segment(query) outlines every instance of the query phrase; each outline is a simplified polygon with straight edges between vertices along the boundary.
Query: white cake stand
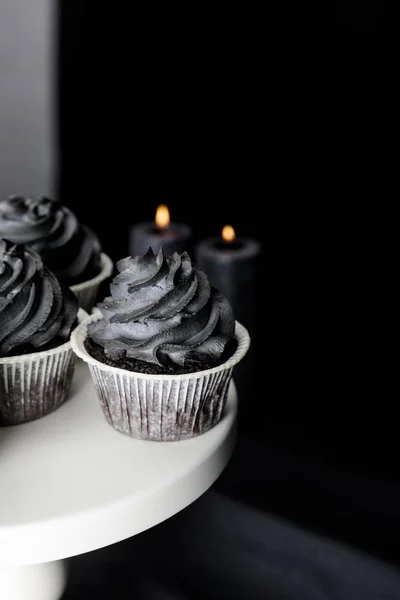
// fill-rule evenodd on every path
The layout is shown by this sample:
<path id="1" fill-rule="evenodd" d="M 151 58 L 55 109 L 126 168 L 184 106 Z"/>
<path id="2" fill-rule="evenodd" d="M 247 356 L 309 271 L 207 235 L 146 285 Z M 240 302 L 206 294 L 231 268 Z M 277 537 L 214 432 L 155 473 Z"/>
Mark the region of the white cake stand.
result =
<path id="1" fill-rule="evenodd" d="M 110 545 L 139 533 L 174 515 L 194 501 L 209 488 L 225 468 L 233 449 L 236 431 L 237 398 L 233 381 L 230 387 L 228 400 L 220 423 L 210 431 L 193 439 L 179 442 L 154 442 L 135 440 L 115 431 L 104 419 L 87 366 L 78 361 L 70 399 L 53 414 L 34 422 L 14 427 L 0 428 L 0 600 L 57 600 L 65 588 L 65 572 L 63 559 Z"/>

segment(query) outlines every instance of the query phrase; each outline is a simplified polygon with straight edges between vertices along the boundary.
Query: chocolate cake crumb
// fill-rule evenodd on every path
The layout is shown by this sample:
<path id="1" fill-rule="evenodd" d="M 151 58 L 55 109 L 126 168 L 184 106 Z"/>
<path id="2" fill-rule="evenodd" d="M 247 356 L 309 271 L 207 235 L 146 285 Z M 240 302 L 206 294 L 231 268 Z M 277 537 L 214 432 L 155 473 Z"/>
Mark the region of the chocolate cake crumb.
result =
<path id="1" fill-rule="evenodd" d="M 210 369 L 220 365 L 227 361 L 234 353 L 237 347 L 237 340 L 231 340 L 227 345 L 219 360 L 214 362 L 207 361 L 197 362 L 190 364 L 186 363 L 185 368 L 172 364 L 163 367 L 153 364 L 131 358 L 124 357 L 118 360 L 110 359 L 105 353 L 103 347 L 95 343 L 91 338 L 87 337 L 84 344 L 87 351 L 93 358 L 104 364 L 129 371 L 147 374 L 168 375 L 178 375 L 197 372 Z"/>

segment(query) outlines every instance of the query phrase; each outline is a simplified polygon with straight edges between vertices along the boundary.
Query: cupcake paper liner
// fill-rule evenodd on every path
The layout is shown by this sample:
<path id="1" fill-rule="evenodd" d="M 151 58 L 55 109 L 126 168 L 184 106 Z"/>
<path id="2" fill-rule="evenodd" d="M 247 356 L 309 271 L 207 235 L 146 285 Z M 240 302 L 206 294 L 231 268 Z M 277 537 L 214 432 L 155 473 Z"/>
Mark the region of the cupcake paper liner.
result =
<path id="1" fill-rule="evenodd" d="M 71 339 L 72 346 L 77 355 L 88 364 L 104 416 L 108 422 L 115 430 L 138 439 L 158 441 L 177 441 L 195 437 L 208 431 L 219 422 L 226 402 L 228 390 L 234 367 L 245 355 L 250 345 L 250 337 L 247 331 L 240 323 L 236 322 L 235 336 L 238 344 L 235 353 L 223 364 L 208 370 L 180 375 L 151 375 L 128 371 L 107 365 L 95 359 L 87 352 L 84 344 L 87 333 L 87 325 L 101 317 L 97 312 L 85 320 L 73 333 Z"/>
<path id="2" fill-rule="evenodd" d="M 76 296 L 79 302 L 79 306 L 89 314 L 91 313 L 96 300 L 99 288 L 102 282 L 112 275 L 114 266 L 112 261 L 105 253 L 101 253 L 101 271 L 96 277 L 81 283 L 70 286 L 70 288 Z"/>
<path id="3" fill-rule="evenodd" d="M 54 411 L 64 402 L 68 395 L 72 381 L 76 359 L 76 355 L 72 349 L 71 342 L 69 341 L 60 346 L 47 351 L 28 354 L 14 357 L 0 358 L 0 426 L 16 425 L 38 419 Z M 78 320 L 81 324 L 88 315 L 80 308 L 78 315 Z"/>

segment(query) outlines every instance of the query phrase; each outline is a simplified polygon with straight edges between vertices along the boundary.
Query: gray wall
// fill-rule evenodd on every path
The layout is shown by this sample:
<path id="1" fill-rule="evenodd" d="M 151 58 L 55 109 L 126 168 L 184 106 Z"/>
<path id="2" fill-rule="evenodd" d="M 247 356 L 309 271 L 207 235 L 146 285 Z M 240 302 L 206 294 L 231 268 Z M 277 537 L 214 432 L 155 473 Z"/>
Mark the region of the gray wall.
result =
<path id="1" fill-rule="evenodd" d="M 0 198 L 13 193 L 37 195 L 53 193 L 54 169 L 56 162 L 54 154 L 54 79 L 53 75 L 55 58 L 53 37 L 54 33 L 52 8 L 55 0 L 0 0 Z"/>

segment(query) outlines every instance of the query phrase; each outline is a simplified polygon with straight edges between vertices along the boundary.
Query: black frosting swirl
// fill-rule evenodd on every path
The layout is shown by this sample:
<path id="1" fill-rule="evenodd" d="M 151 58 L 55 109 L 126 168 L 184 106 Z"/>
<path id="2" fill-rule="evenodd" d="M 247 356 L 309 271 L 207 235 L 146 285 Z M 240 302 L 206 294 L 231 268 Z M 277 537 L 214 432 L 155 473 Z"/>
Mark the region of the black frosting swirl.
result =
<path id="1" fill-rule="evenodd" d="M 202 270 L 195 268 L 186 252 L 165 257 L 161 249 L 156 256 L 151 249 L 142 257 L 130 257 L 120 260 L 116 265 L 119 272 L 110 285 L 111 295 L 98 305 L 103 318 L 89 325 L 88 332 L 90 338 L 104 349 L 105 355 L 112 359 L 132 358 L 161 366 L 179 365 L 183 367 L 197 363 L 216 362 L 220 359 L 227 343 L 233 339 L 235 323 L 232 309 L 227 299 L 218 291 L 210 286 L 207 276 Z"/>
<path id="2" fill-rule="evenodd" d="M 73 212 L 57 201 L 44 197 L 37 199 L 19 196 L 12 196 L 0 202 L 0 238 L 7 239 L 17 244 L 28 245 L 40 254 L 45 264 L 57 277 L 61 281 L 69 285 L 79 283 L 91 278 L 98 274 L 100 270 L 100 259 L 101 247 L 97 236 L 87 227 L 78 223 L 77 219 Z"/>
<path id="3" fill-rule="evenodd" d="M 39 255 L 29 247 L 24 247 L 0 238 L 0 357 L 13 356 L 42 350 L 60 345 L 68 340 L 73 326 L 77 318 L 78 304 L 76 297 L 68 287 L 62 285 L 51 271 L 45 267 Z"/>

